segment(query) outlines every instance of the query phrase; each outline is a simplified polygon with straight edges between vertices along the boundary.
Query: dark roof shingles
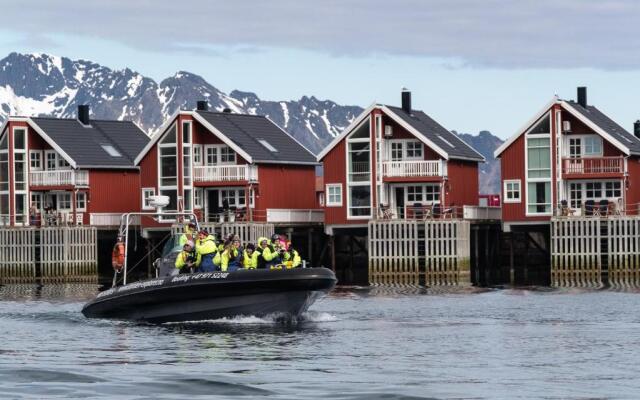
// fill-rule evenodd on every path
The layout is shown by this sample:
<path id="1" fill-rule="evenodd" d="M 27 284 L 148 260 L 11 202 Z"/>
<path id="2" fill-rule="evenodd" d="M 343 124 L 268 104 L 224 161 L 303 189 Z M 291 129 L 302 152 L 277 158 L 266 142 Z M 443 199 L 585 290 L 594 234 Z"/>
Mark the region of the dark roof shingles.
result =
<path id="1" fill-rule="evenodd" d="M 138 153 L 145 147 L 149 140 L 148 136 L 133 123 L 129 121 L 117 121 L 91 120 L 90 126 L 85 126 L 75 119 L 63 119 L 36 117 L 31 119 L 66 153 L 75 161 L 78 167 L 87 166 L 113 167 L 118 168 L 134 167 L 134 160 Z M 111 157 L 100 145 L 110 145 L 120 152 L 121 157 Z"/>
<path id="2" fill-rule="evenodd" d="M 449 158 L 454 159 L 460 159 L 480 161 L 484 160 L 483 156 L 456 135 L 439 124 L 422 111 L 414 110 L 409 115 L 403 108 L 387 105 L 386 107 L 390 109 L 403 120 L 448 154 Z M 452 143 L 450 145 L 446 142 Z"/>
<path id="3" fill-rule="evenodd" d="M 617 140 L 629 149 L 632 154 L 636 155 L 640 154 L 640 140 L 615 122 L 593 105 L 587 105 L 586 108 L 573 101 L 567 101 L 567 103 L 582 115 L 590 120 L 599 127 Z"/>
<path id="4" fill-rule="evenodd" d="M 316 163 L 315 156 L 266 117 L 242 114 L 197 111 L 203 118 L 252 157 L 254 162 L 258 162 Z M 270 151 L 257 140 L 263 139 L 275 148 L 277 152 Z"/>

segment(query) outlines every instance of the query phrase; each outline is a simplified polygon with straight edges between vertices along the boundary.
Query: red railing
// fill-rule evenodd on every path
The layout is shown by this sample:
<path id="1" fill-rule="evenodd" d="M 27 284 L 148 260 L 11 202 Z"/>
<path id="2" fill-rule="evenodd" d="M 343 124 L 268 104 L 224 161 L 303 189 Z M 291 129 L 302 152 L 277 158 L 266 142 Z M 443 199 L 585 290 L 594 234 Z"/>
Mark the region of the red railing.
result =
<path id="1" fill-rule="evenodd" d="M 590 174 L 613 173 L 624 173 L 624 157 L 600 157 L 598 158 L 563 158 L 562 171 L 565 174 Z"/>

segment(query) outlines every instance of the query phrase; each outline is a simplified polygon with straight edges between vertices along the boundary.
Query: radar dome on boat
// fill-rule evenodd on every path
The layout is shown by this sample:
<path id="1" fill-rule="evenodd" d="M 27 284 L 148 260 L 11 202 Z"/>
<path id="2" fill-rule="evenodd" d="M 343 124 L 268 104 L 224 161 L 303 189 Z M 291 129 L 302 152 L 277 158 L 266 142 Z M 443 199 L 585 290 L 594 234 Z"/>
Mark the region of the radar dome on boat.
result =
<path id="1" fill-rule="evenodd" d="M 170 201 L 169 196 L 155 195 L 153 196 L 149 196 L 149 205 L 156 208 L 160 207 L 164 207 L 168 205 Z"/>

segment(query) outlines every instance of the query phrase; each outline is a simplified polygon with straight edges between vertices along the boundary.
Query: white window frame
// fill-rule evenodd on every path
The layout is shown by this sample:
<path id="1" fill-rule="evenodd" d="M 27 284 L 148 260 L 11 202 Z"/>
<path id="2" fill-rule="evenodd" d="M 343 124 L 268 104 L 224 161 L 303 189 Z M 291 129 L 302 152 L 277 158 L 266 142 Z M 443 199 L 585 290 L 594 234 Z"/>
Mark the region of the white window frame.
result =
<path id="1" fill-rule="evenodd" d="M 76 211 L 86 211 L 87 207 L 87 199 L 86 192 L 81 191 L 77 191 L 79 192 L 76 192 L 76 202 L 75 200 L 76 207 Z M 82 201 L 83 205 L 82 207 L 79 206 L 80 202 L 80 197 L 82 197 Z"/>
<path id="2" fill-rule="evenodd" d="M 553 151 L 554 147 L 552 137 L 553 124 L 551 119 L 553 114 L 549 111 L 543 116 L 534 122 L 525 132 L 524 154 L 525 184 L 523 189 L 521 192 L 521 198 L 524 193 L 525 216 L 529 217 L 544 216 L 550 216 L 553 214 L 554 204 L 553 164 L 554 156 Z M 529 178 L 528 157 L 528 143 L 529 139 L 537 139 L 540 138 L 544 138 L 549 139 L 550 162 L 549 166 L 550 170 L 550 176 L 542 178 Z M 550 211 L 541 213 L 529 211 L 529 183 L 549 183 L 550 198 L 551 200 L 549 210 Z M 549 133 L 530 133 L 538 124 L 542 122 L 545 117 L 549 120 Z"/>
<path id="3" fill-rule="evenodd" d="M 235 165 L 237 161 L 237 156 L 235 152 L 231 147 L 224 144 L 214 144 L 210 145 L 205 145 L 203 155 L 203 165 L 207 166 L 228 165 Z M 222 148 L 229 148 L 232 153 L 234 154 L 233 161 L 228 161 L 222 162 Z M 217 149 L 215 155 L 215 160 L 213 163 L 209 163 L 207 154 L 209 149 L 213 148 Z"/>
<path id="4" fill-rule="evenodd" d="M 154 207 L 147 205 L 145 200 L 149 197 L 151 196 L 155 196 L 156 190 L 154 187 L 146 187 L 141 189 L 142 201 L 141 205 L 141 209 L 146 210 L 152 210 L 155 208 Z"/>
<path id="5" fill-rule="evenodd" d="M 519 179 L 507 179 L 509 180 L 504 180 L 503 185 L 503 203 L 522 203 L 522 181 Z M 516 189 L 509 190 L 508 187 L 510 185 L 517 185 L 517 192 L 518 196 L 516 198 L 508 199 L 508 192 L 516 192 Z"/>
<path id="6" fill-rule="evenodd" d="M 57 211 L 62 212 L 67 212 L 72 211 L 73 205 L 72 192 L 57 192 L 56 195 L 56 205 Z M 65 200 L 61 199 L 68 196 L 68 199 L 69 207 L 62 207 L 61 204 L 63 201 L 66 202 L 66 198 Z"/>
<path id="7" fill-rule="evenodd" d="M 178 158 L 179 154 L 178 147 L 181 142 L 181 129 L 178 125 L 180 119 L 176 119 L 163 133 L 157 144 L 158 147 L 157 158 L 158 189 L 157 194 L 162 195 L 162 191 L 175 191 L 176 195 L 176 211 L 178 210 L 181 198 L 181 194 L 178 189 L 179 189 L 178 180 L 179 180 L 181 164 L 182 160 Z M 176 176 L 176 185 L 162 185 L 162 165 L 161 148 L 171 148 L 171 147 L 175 148 Z M 174 128 L 176 136 L 174 143 L 163 143 L 165 136 Z M 159 217 L 160 222 L 171 222 L 175 220 L 175 217 Z"/>
<path id="8" fill-rule="evenodd" d="M 192 144 L 193 152 L 192 156 L 193 158 L 193 165 L 196 166 L 202 166 L 203 164 L 203 146 L 200 144 Z"/>
<path id="9" fill-rule="evenodd" d="M 604 139 L 600 135 L 594 134 L 571 134 L 569 135 L 565 135 L 564 143 L 566 150 L 565 158 L 569 158 L 571 156 L 570 151 L 571 149 L 570 142 L 572 139 L 576 139 L 580 140 L 580 154 L 576 155 L 577 158 L 596 158 L 604 156 Z M 587 141 L 593 139 L 598 139 L 600 143 L 600 151 L 597 153 L 587 153 Z"/>
<path id="10" fill-rule="evenodd" d="M 413 161 L 424 160 L 425 151 L 425 147 L 424 143 L 419 140 L 415 139 L 390 139 L 384 141 L 390 143 L 384 147 L 386 147 L 386 152 L 385 150 L 386 158 L 390 161 L 400 162 L 403 161 Z M 409 143 L 416 144 L 420 147 L 420 156 L 409 156 L 408 151 Z M 393 146 L 399 146 L 400 148 L 401 157 L 399 160 L 393 158 Z"/>
<path id="11" fill-rule="evenodd" d="M 203 207 L 203 198 L 204 194 L 203 192 L 203 188 L 199 188 L 197 187 L 193 189 L 193 203 L 194 209 L 202 209 Z"/>
<path id="12" fill-rule="evenodd" d="M 29 185 L 29 171 L 30 161 L 28 151 L 29 146 L 28 139 L 28 131 L 27 127 L 21 126 L 12 128 L 13 142 L 13 148 L 9 148 L 13 153 L 13 161 L 9 163 L 13 171 L 12 175 L 14 194 L 13 192 L 14 214 L 13 218 L 16 225 L 20 224 L 27 225 L 29 224 L 29 210 L 30 206 Z M 24 188 L 19 191 L 16 187 L 16 154 L 22 154 L 23 158 Z M 15 139 L 16 131 L 24 131 L 24 148 L 15 148 Z M 16 196 L 22 196 L 24 213 L 20 215 L 23 219 L 18 222 L 17 203 Z"/>
<path id="13" fill-rule="evenodd" d="M 193 185 L 194 179 L 193 146 L 192 147 L 193 139 L 193 135 L 192 122 L 188 120 L 183 120 L 181 123 L 181 133 L 180 137 L 182 141 L 182 161 L 180 164 L 180 168 L 182 168 L 183 188 L 182 196 L 183 202 L 183 209 L 189 211 L 193 211 L 194 197 Z M 189 182 L 186 182 L 185 177 L 185 156 L 188 150 Z M 186 198 L 185 193 L 190 190 L 191 192 L 190 200 L 191 204 L 186 204 L 185 201 Z M 185 126 L 188 126 L 188 143 L 184 143 L 185 131 L 184 133 Z"/>
<path id="14" fill-rule="evenodd" d="M 44 151 L 43 170 L 50 171 L 52 171 L 56 170 L 58 165 L 57 158 L 57 152 L 54 150 L 46 150 Z M 54 168 L 52 169 L 49 168 L 49 163 L 48 165 L 49 159 L 49 155 L 53 154 L 53 156 L 52 160 L 54 164 Z"/>
<path id="15" fill-rule="evenodd" d="M 40 150 L 29 150 L 29 167 L 30 171 L 42 171 L 44 166 L 43 159 L 43 152 Z M 33 166 L 32 163 L 34 161 L 32 158 L 33 154 L 38 156 L 37 158 L 38 166 L 36 167 Z"/>
<path id="16" fill-rule="evenodd" d="M 336 183 L 332 184 L 326 184 L 325 189 L 326 193 L 325 200 L 326 207 L 342 207 L 343 203 L 343 188 L 341 183 Z M 330 201 L 331 197 L 330 189 L 338 189 L 339 201 Z"/>
<path id="17" fill-rule="evenodd" d="M 374 171 L 373 154 L 375 149 L 371 140 L 371 127 L 374 122 L 370 115 L 369 118 L 364 119 L 361 124 L 357 126 L 345 140 L 345 159 L 346 183 L 344 193 L 346 197 L 346 216 L 347 220 L 366 220 L 371 219 L 374 214 L 375 206 L 374 208 L 375 187 L 372 183 L 372 178 Z M 360 181 L 352 182 L 350 179 L 349 167 L 350 161 L 350 144 L 356 144 L 359 143 L 369 143 L 369 179 L 366 181 Z M 369 207 L 370 211 L 368 215 L 351 215 L 352 202 L 351 199 L 351 188 L 356 187 L 368 187 L 370 192 L 370 202 Z M 352 138 L 364 125 L 368 126 L 368 134 L 366 138 Z"/>

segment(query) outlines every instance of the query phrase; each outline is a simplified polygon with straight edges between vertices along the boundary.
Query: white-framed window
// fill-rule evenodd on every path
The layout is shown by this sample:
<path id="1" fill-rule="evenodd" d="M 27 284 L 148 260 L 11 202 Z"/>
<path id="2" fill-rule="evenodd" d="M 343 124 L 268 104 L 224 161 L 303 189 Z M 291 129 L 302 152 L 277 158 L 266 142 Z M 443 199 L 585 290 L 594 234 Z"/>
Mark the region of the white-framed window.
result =
<path id="1" fill-rule="evenodd" d="M 45 150 L 45 155 L 46 163 L 45 168 L 46 166 L 46 170 L 55 170 L 57 166 L 56 155 L 56 154 L 55 150 Z"/>
<path id="2" fill-rule="evenodd" d="M 41 192 L 31 192 L 31 197 L 30 195 L 31 201 L 31 205 L 34 206 L 40 213 L 43 209 L 43 197 Z"/>
<path id="3" fill-rule="evenodd" d="M 527 202 L 526 215 L 536 216 L 537 215 L 551 215 L 552 209 L 552 203 L 551 166 L 552 162 L 551 155 L 551 113 L 546 113 L 532 128 L 527 131 L 525 139 L 526 179 L 526 196 Z"/>
<path id="4" fill-rule="evenodd" d="M 155 195 L 155 188 L 142 188 L 142 209 L 146 210 L 153 209 L 155 209 L 149 204 L 150 198 L 150 197 Z"/>
<path id="5" fill-rule="evenodd" d="M 241 208 L 246 207 L 246 202 L 245 189 L 221 189 L 219 199 L 219 207 L 224 208 L 225 205 L 232 207 Z M 251 199 L 252 203 L 253 203 L 253 199 Z M 253 207 L 253 204 L 250 206 Z"/>
<path id="6" fill-rule="evenodd" d="M 504 180 L 504 203 L 521 203 L 521 180 Z"/>
<path id="7" fill-rule="evenodd" d="M 596 135 L 593 135 L 584 137 L 584 156 L 601 156 L 603 153 L 602 138 Z"/>
<path id="8" fill-rule="evenodd" d="M 63 193 L 58 193 L 57 196 L 58 210 L 71 210 L 72 208 L 72 202 L 71 193 L 67 192 Z"/>
<path id="9" fill-rule="evenodd" d="M 423 144 L 419 141 L 407 141 L 406 144 L 406 158 L 411 159 L 422 159 L 423 157 Z"/>
<path id="10" fill-rule="evenodd" d="M 326 207 L 341 207 L 343 203 L 342 188 L 342 184 L 326 184 Z"/>
<path id="11" fill-rule="evenodd" d="M 29 207 L 28 202 L 28 171 L 27 164 L 28 160 L 27 147 L 27 129 L 23 127 L 13 127 L 14 151 L 14 169 L 13 173 L 14 183 L 14 190 L 15 214 L 14 219 L 16 224 L 28 222 L 28 211 Z"/>
<path id="12" fill-rule="evenodd" d="M 409 186 L 406 188 L 407 192 L 407 202 L 411 204 L 412 203 L 421 203 L 423 200 L 423 190 L 422 186 Z"/>
<path id="13" fill-rule="evenodd" d="M 230 164 L 235 163 L 236 159 L 235 158 L 235 152 L 228 146 L 222 146 L 220 149 L 220 163 L 223 164 Z"/>
<path id="14" fill-rule="evenodd" d="M 194 191 L 194 207 L 195 209 L 199 209 L 203 208 L 203 189 L 201 188 L 195 188 Z"/>
<path id="15" fill-rule="evenodd" d="M 194 165 L 201 166 L 202 164 L 202 145 L 198 145 L 194 144 L 193 147 L 193 161 Z"/>
<path id="16" fill-rule="evenodd" d="M 0 224 L 4 225 L 9 223 L 10 196 L 9 195 L 9 159 L 8 138 L 8 134 L 5 134 L 0 141 Z"/>
<path id="17" fill-rule="evenodd" d="M 76 210 L 79 211 L 86 211 L 86 192 L 77 192 L 76 195 Z"/>
<path id="18" fill-rule="evenodd" d="M 42 170 L 42 151 L 38 150 L 30 150 L 29 155 L 30 153 L 30 169 L 34 171 L 37 171 Z"/>
<path id="19" fill-rule="evenodd" d="M 61 169 L 67 169 L 71 166 L 70 165 L 65 158 L 58 154 L 57 155 L 57 160 L 58 168 Z"/>
<path id="20" fill-rule="evenodd" d="M 621 181 L 612 181 L 608 182 L 605 182 L 605 196 L 608 198 L 618 198 L 622 197 L 622 188 Z"/>

